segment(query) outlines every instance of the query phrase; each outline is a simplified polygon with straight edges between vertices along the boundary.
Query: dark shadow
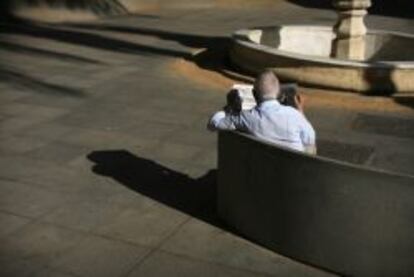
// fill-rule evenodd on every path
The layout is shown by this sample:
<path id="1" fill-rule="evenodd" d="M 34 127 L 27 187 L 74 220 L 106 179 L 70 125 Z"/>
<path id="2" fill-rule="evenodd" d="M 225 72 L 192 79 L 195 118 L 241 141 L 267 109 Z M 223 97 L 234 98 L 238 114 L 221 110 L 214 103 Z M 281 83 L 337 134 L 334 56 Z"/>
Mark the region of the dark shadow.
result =
<path id="1" fill-rule="evenodd" d="M 12 24 L 6 24 L 5 28 L 0 29 L 0 34 L 18 34 L 22 35 L 48 39 L 80 46 L 92 47 L 97 49 L 127 54 L 144 55 L 160 55 L 186 59 L 187 60 L 193 62 L 203 69 L 218 72 L 233 79 L 247 82 L 251 81 L 251 78 L 234 73 L 234 69 L 231 67 L 227 57 L 232 40 L 228 37 L 210 37 L 197 35 L 176 33 L 146 28 L 136 28 L 124 26 L 118 26 L 103 24 L 70 24 L 55 26 L 20 20 L 16 21 Z M 184 46 L 193 48 L 206 49 L 195 55 L 192 54 L 190 49 L 185 50 L 168 49 L 134 43 L 118 39 L 108 37 L 104 35 L 88 32 L 91 30 L 126 33 L 130 34 L 154 36 L 164 40 L 169 40 L 177 42 Z"/>
<path id="2" fill-rule="evenodd" d="M 91 30 L 95 30 L 116 32 L 129 33 L 129 34 L 142 35 L 154 36 L 164 40 L 169 40 L 176 41 L 183 45 L 196 48 L 207 48 L 212 47 L 217 45 L 217 43 L 221 44 L 228 39 L 224 37 L 209 37 L 197 35 L 177 33 L 154 29 L 139 27 L 120 26 L 105 24 L 69 24 L 69 26 Z"/>
<path id="3" fill-rule="evenodd" d="M 228 61 L 228 54 L 231 43 L 230 37 L 212 37 L 190 34 L 177 33 L 147 28 L 135 28 L 127 26 L 116 26 L 107 24 L 66 24 L 60 25 L 44 24 L 32 21 L 15 18 L 10 18 L 13 19 L 6 22 L 0 22 L 0 35 L 17 35 L 21 36 L 46 39 L 76 46 L 93 48 L 97 50 L 110 51 L 116 53 L 135 55 L 149 56 L 153 55 L 177 58 L 181 58 L 195 64 L 200 68 L 219 73 L 234 80 L 246 82 L 251 82 L 252 78 L 236 73 Z M 139 43 L 127 41 L 107 35 L 105 31 L 111 32 L 126 33 L 131 35 L 144 35 L 157 37 L 163 40 L 168 40 L 176 42 L 186 47 L 172 49 L 166 48 L 162 48 L 152 45 L 144 45 Z M 46 50 L 34 49 L 28 46 L 16 45 L 12 42 L 0 42 L 0 46 L 11 51 L 18 51 L 24 53 L 32 53 L 38 55 L 60 58 L 65 58 L 66 60 L 88 62 L 95 62 L 95 60 L 79 58 L 72 54 L 50 53 Z M 12 74 L 8 73 L 8 79 L 12 75 L 15 80 L 25 80 L 25 78 L 19 78 L 25 73 L 19 75 L 16 71 Z M 201 49 L 205 49 L 196 54 L 192 53 L 194 48 Z M 32 80 L 31 84 L 36 83 Z M 101 31 L 98 33 L 93 31 Z"/>
<path id="4" fill-rule="evenodd" d="M 195 179 L 176 171 L 172 170 L 145 158 L 138 157 L 125 150 L 114 150 L 112 151 L 94 151 L 88 155 L 88 159 L 95 163 L 92 169 L 94 173 L 112 178 L 133 191 L 139 193 L 173 208 L 214 225 L 223 227 L 216 214 L 216 170 L 212 170 L 202 177 Z"/>
<path id="5" fill-rule="evenodd" d="M 251 241 L 251 239 L 238 232 L 219 219 L 216 209 L 217 198 L 216 193 L 217 183 L 217 170 L 211 170 L 200 178 L 194 179 L 186 175 L 163 166 L 153 161 L 144 158 L 138 157 L 125 150 L 112 150 L 110 151 L 94 151 L 88 155 L 88 159 L 95 163 L 92 170 L 96 174 L 112 178 L 133 191 L 146 196 L 154 200 L 185 213 L 189 215 Z M 301 263 L 315 267 L 317 266 L 301 261 Z M 259 243 L 259 245 L 266 246 Z"/>
<path id="6" fill-rule="evenodd" d="M 0 34 L 17 34 L 39 38 L 43 38 L 81 46 L 127 54 L 148 55 L 162 55 L 176 57 L 188 57 L 192 55 L 188 52 L 175 50 L 165 49 L 142 45 L 100 35 L 77 30 L 58 28 L 50 25 L 42 24 L 26 21 L 15 21 L 14 24 L 7 24 L 0 30 Z"/>
<path id="7" fill-rule="evenodd" d="M 12 0 L 2 0 L 0 6 L 2 15 L 13 15 L 13 11 L 17 8 L 32 7 L 39 7 L 37 6 L 48 7 L 54 9 L 63 9 L 88 11 L 97 15 L 113 16 L 114 15 L 128 14 L 126 7 L 122 5 L 123 4 L 116 0 L 18 0 L 20 1 Z"/>
<path id="8" fill-rule="evenodd" d="M 223 75 L 232 79 L 244 82 L 252 82 L 252 78 L 237 74 L 234 73 L 234 69 L 230 64 L 228 57 L 228 55 L 232 42 L 231 38 L 227 37 L 210 37 L 191 34 L 185 34 L 147 28 L 142 28 L 124 26 L 120 26 L 100 24 L 71 24 L 69 26 L 91 30 L 118 32 L 139 35 L 155 36 L 163 40 L 168 40 L 175 41 L 185 46 L 193 48 L 206 49 L 195 55 L 186 53 L 180 57 L 193 62 L 201 68 L 212 71 L 218 72 Z"/>
<path id="9" fill-rule="evenodd" d="M 370 86 L 370 92 L 367 94 L 374 96 L 391 96 L 398 90 L 392 79 L 392 75 L 393 69 L 385 66 L 381 67 L 381 63 L 378 63 L 378 66 L 370 68 L 365 69 L 363 73 L 364 78 Z M 375 65 L 375 63 L 372 64 Z"/>
<path id="10" fill-rule="evenodd" d="M 21 73 L 16 71 L 2 68 L 0 68 L 0 82 L 10 83 L 14 86 L 20 87 L 24 89 L 29 89 L 39 93 L 59 96 L 78 97 L 84 97 L 84 92 L 79 90 L 62 86 L 55 84 L 48 83 L 30 76 Z"/>
<path id="11" fill-rule="evenodd" d="M 3 41 L 0 40 L 0 50 L 6 50 L 12 52 L 25 54 L 42 57 L 55 59 L 67 61 L 72 62 L 76 62 L 94 64 L 104 64 L 101 62 L 93 59 L 81 57 L 69 54 L 56 52 L 22 45 L 13 42 Z"/>
<path id="12" fill-rule="evenodd" d="M 413 109 L 414 109 L 414 93 L 412 93 L 408 95 L 401 95 L 401 94 L 394 97 L 394 101 L 399 104 L 410 108 Z"/>
<path id="13" fill-rule="evenodd" d="M 372 6 L 368 10 L 369 14 L 376 15 L 388 16 L 405 18 L 410 19 L 414 18 L 413 12 L 414 8 L 414 1 L 410 0 L 388 0 L 376 1 L 372 1 Z M 298 5 L 311 8 L 324 9 L 334 9 L 332 4 L 333 0 L 288 0 L 288 1 Z"/>
<path id="14" fill-rule="evenodd" d="M 0 22 L 9 21 L 7 20 L 11 17 L 13 8 L 13 1 L 9 0 L 3 0 L 5 1 L 0 1 Z"/>

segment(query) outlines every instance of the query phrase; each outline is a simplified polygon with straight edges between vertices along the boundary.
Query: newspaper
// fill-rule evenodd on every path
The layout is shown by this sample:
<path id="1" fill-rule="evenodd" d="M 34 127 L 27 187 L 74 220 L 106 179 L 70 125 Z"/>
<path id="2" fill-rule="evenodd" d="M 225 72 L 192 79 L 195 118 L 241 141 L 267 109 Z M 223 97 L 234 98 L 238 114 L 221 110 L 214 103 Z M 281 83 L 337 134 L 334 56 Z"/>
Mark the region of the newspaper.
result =
<path id="1" fill-rule="evenodd" d="M 253 87 L 252 85 L 240 84 L 235 84 L 232 86 L 232 90 L 237 91 L 238 96 L 240 99 L 241 105 L 241 109 L 244 110 L 248 110 L 254 108 L 257 104 L 253 95 Z"/>
<path id="2" fill-rule="evenodd" d="M 236 101 L 241 110 L 249 110 L 253 108 L 257 105 L 253 93 L 253 85 L 241 84 L 236 84 L 232 85 L 231 93 L 236 93 L 237 95 L 238 101 Z M 296 104 L 294 98 L 297 92 L 297 85 L 294 83 L 285 83 L 280 85 L 281 94 L 278 96 L 278 100 L 281 104 L 291 106 L 296 108 Z"/>

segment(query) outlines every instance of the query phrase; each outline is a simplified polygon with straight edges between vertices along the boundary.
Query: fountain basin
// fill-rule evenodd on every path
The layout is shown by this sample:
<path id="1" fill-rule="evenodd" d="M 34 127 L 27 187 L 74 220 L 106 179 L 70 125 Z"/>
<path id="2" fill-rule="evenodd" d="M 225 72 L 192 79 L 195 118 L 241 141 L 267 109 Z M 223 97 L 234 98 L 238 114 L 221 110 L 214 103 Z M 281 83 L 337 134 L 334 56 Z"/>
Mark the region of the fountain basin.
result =
<path id="1" fill-rule="evenodd" d="M 306 85 L 361 92 L 397 93 L 410 94 L 414 93 L 414 51 L 414 36 L 403 33 L 378 30 L 369 30 L 365 39 L 365 59 L 361 61 L 331 58 L 332 44 L 335 37 L 332 27 L 324 26 L 294 25 L 287 25 L 262 28 L 239 30 L 233 36 L 233 44 L 230 54 L 231 63 L 245 71 L 256 74 L 266 68 L 272 68 L 282 80 L 293 81 Z"/>

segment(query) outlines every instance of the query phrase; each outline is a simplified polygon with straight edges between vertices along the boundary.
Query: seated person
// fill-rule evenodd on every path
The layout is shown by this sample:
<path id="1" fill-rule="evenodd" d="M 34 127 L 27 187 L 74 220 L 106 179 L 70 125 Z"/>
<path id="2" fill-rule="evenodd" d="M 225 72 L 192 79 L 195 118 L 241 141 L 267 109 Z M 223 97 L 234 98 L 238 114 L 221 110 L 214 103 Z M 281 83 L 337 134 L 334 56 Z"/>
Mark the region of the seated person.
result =
<path id="1" fill-rule="evenodd" d="M 272 70 L 266 70 L 258 76 L 254 84 L 253 94 L 257 104 L 252 110 L 237 110 L 228 105 L 221 111 L 216 112 L 209 121 L 208 126 L 209 130 L 237 130 L 242 131 L 269 142 L 292 149 L 309 153 L 316 154 L 315 139 L 315 132 L 312 126 L 303 114 L 304 103 L 303 98 L 298 94 L 296 94 L 294 100 L 296 108 L 294 107 L 280 104 L 277 99 L 280 93 L 280 84 L 278 79 Z"/>

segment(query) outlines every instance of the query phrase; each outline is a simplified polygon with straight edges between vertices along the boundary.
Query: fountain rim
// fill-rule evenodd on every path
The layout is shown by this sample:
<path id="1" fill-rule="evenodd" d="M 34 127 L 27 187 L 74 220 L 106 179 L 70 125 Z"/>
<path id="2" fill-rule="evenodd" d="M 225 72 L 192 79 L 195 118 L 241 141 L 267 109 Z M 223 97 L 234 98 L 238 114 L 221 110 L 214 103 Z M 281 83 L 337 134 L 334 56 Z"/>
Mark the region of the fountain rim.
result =
<path id="1" fill-rule="evenodd" d="M 257 31 L 261 31 L 268 29 L 287 27 L 295 27 L 300 28 L 302 27 L 307 29 L 311 28 L 318 29 L 321 31 L 328 31 L 332 30 L 332 26 L 316 25 L 292 24 L 287 24 L 283 25 L 277 25 L 244 29 L 240 29 L 233 33 L 233 38 L 234 42 L 242 45 L 248 48 L 252 48 L 266 53 L 272 55 L 272 54 L 292 59 L 321 63 L 331 65 L 347 67 L 370 68 L 399 69 L 403 70 L 406 69 L 414 69 L 414 61 L 403 61 L 399 60 L 389 61 L 374 61 L 376 62 L 364 61 L 348 60 L 331 57 L 325 57 L 301 54 L 300 53 L 282 50 L 255 42 L 251 37 L 252 32 Z M 412 39 L 414 40 L 414 35 L 396 31 L 392 31 L 376 29 L 369 29 L 366 34 L 387 35 L 392 35 Z"/>

